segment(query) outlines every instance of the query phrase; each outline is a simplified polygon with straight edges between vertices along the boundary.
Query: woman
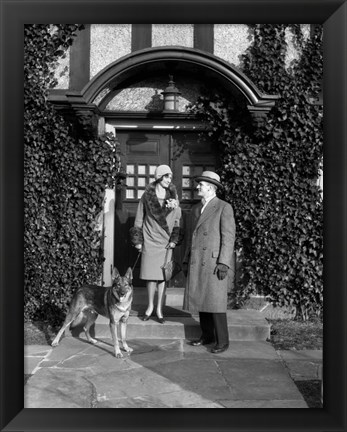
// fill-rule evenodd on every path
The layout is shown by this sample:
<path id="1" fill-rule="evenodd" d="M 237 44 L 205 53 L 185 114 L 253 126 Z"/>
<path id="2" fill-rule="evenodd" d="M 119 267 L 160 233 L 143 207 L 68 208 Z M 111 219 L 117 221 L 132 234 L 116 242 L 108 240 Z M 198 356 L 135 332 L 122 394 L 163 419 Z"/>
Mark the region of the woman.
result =
<path id="1" fill-rule="evenodd" d="M 135 220 L 134 226 L 130 231 L 131 240 L 134 246 L 141 252 L 141 263 L 140 278 L 147 281 L 148 301 L 148 305 L 143 320 L 146 321 L 150 318 L 154 308 L 154 297 L 156 289 L 158 289 L 158 301 L 156 310 L 156 314 L 159 322 L 163 324 L 165 322 L 162 311 L 165 284 L 161 267 L 164 264 L 166 253 L 168 253 L 167 260 L 171 259 L 173 249 L 182 240 L 181 219 L 182 214 L 179 205 L 176 188 L 172 183 L 172 172 L 169 166 L 165 165 L 161 165 L 156 168 L 155 175 L 155 181 L 148 185 L 139 203 Z"/>

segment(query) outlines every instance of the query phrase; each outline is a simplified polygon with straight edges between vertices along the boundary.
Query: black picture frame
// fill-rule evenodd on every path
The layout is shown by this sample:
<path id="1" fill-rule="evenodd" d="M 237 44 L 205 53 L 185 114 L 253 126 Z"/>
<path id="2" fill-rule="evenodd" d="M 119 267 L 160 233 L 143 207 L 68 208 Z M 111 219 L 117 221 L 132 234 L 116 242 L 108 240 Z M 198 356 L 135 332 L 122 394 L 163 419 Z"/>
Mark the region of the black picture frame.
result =
<path id="1" fill-rule="evenodd" d="M 346 99 L 347 7 L 346 0 L 216 0 L 136 1 L 72 0 L 67 2 L 50 0 L 40 1 L 28 0 L 22 1 L 0 0 L 1 8 L 1 240 L 1 314 L 1 398 L 1 431 L 74 431 L 198 431 L 346 431 L 346 304 L 346 161 Z M 206 23 L 324 23 L 324 245 L 325 250 L 324 271 L 325 296 L 324 317 L 324 409 L 227 409 L 222 411 L 194 409 L 176 410 L 141 410 L 136 414 L 126 409 L 77 410 L 71 409 L 24 409 L 23 384 L 24 357 L 23 352 L 23 163 L 23 27 L 25 23 L 66 23 Z"/>

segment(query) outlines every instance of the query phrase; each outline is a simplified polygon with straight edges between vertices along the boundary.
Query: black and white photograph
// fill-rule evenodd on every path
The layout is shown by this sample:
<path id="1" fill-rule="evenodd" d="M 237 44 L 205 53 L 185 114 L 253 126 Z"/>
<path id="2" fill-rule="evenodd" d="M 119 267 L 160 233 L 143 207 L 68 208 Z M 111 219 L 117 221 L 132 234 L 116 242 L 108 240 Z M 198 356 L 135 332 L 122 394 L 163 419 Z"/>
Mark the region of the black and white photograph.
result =
<path id="1" fill-rule="evenodd" d="M 8 141 L 4 147 L 2 208 L 4 201 L 2 269 L 3 350 L 22 345 L 17 355 L 24 375 L 23 393 L 15 397 L 30 420 L 25 427 L 41 429 L 48 412 L 61 418 L 46 428 L 64 430 L 78 424 L 86 430 L 197 430 L 240 430 L 252 424 L 254 430 L 271 428 L 283 416 L 282 429 L 291 420 L 295 429 L 323 424 L 341 431 L 340 403 L 331 402 L 343 390 L 344 374 L 334 397 L 334 358 L 337 372 L 346 360 L 342 341 L 345 328 L 345 224 L 345 128 L 336 128 L 335 147 L 333 121 L 339 126 L 347 105 L 345 82 L 333 49 L 347 43 L 345 32 L 341 44 L 330 37 L 332 25 L 305 14 L 294 23 L 254 17 L 250 21 L 230 18 L 230 23 L 205 24 L 210 18 L 160 24 L 158 20 L 138 22 L 119 18 L 82 23 L 74 15 L 64 20 L 27 19 L 19 24 L 23 82 L 20 95 L 22 128 L 20 150 L 7 159 Z M 7 402 L 0 430 L 16 430 L 24 424 Z M 7 317 L 16 304 L 20 310 L 16 326 L 24 338 L 10 343 Z M 160 408 L 158 420 L 147 410 L 133 413 L 127 409 Z M 11 290 L 7 283 L 22 277 L 22 288 Z M 12 209 L 10 195 L 21 202 L 15 217 Z M 168 408 L 185 409 L 186 421 Z M 10 390 L 9 374 L 4 382 L 3 395 Z M 22 266 L 14 267 L 20 249 Z M 10 159 L 17 161 L 9 177 Z M 94 424 L 102 411 L 106 415 L 100 423 Z M 208 408 L 225 408 L 218 415 Z M 7 130 L 9 114 L 2 113 Z M 5 101 L 6 79 L 1 81 Z M 19 173 L 18 183 L 8 184 Z M 119 417 L 119 426 L 110 420 Z M 142 423 L 136 413 L 144 413 Z"/>
<path id="2" fill-rule="evenodd" d="M 24 191 L 25 208 L 25 408 L 321 408 L 323 403 L 323 64 L 323 25 L 297 24 L 74 24 L 24 26 L 25 128 Z"/>

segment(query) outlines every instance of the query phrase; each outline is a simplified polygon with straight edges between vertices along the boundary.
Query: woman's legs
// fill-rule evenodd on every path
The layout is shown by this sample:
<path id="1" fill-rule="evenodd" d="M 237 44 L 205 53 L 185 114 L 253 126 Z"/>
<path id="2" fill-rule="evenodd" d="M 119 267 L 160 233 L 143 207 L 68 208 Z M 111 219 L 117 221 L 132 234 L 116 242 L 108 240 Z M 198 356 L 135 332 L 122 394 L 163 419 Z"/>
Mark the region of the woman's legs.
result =
<path id="1" fill-rule="evenodd" d="M 157 317 L 159 318 L 163 318 L 162 308 L 163 306 L 163 302 L 165 290 L 165 281 L 158 281 L 158 293 L 157 312 Z"/>
<path id="2" fill-rule="evenodd" d="M 146 310 L 145 315 L 149 316 L 152 314 L 154 307 L 154 298 L 156 289 L 158 288 L 158 296 L 157 307 L 156 312 L 159 319 L 163 318 L 163 314 L 162 311 L 165 289 L 165 281 L 147 281 L 148 301 L 148 305 Z"/>
<path id="3" fill-rule="evenodd" d="M 154 297 L 156 289 L 157 283 L 156 281 L 147 281 L 148 302 L 148 306 L 146 311 L 145 314 L 149 316 L 152 314 L 154 306 Z"/>

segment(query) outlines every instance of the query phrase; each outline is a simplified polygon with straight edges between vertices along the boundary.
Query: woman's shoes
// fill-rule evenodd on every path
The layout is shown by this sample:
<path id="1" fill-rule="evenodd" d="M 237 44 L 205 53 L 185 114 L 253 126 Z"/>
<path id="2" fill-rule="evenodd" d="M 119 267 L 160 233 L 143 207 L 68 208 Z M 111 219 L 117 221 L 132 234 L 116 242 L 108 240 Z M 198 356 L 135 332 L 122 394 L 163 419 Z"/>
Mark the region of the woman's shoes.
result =
<path id="1" fill-rule="evenodd" d="M 143 321 L 148 321 L 151 317 L 151 315 L 148 315 L 146 312 L 142 318 Z M 157 314 L 157 319 L 159 323 L 164 324 L 165 322 L 165 321 L 164 317 L 159 317 Z"/>
<path id="2" fill-rule="evenodd" d="M 148 321 L 150 318 L 153 312 L 153 307 L 152 309 L 149 313 L 149 309 L 147 308 L 142 319 L 144 321 Z"/>
<path id="3" fill-rule="evenodd" d="M 164 324 L 165 322 L 165 321 L 164 317 L 162 317 L 158 316 L 158 313 L 157 315 L 157 319 L 159 323 Z"/>

